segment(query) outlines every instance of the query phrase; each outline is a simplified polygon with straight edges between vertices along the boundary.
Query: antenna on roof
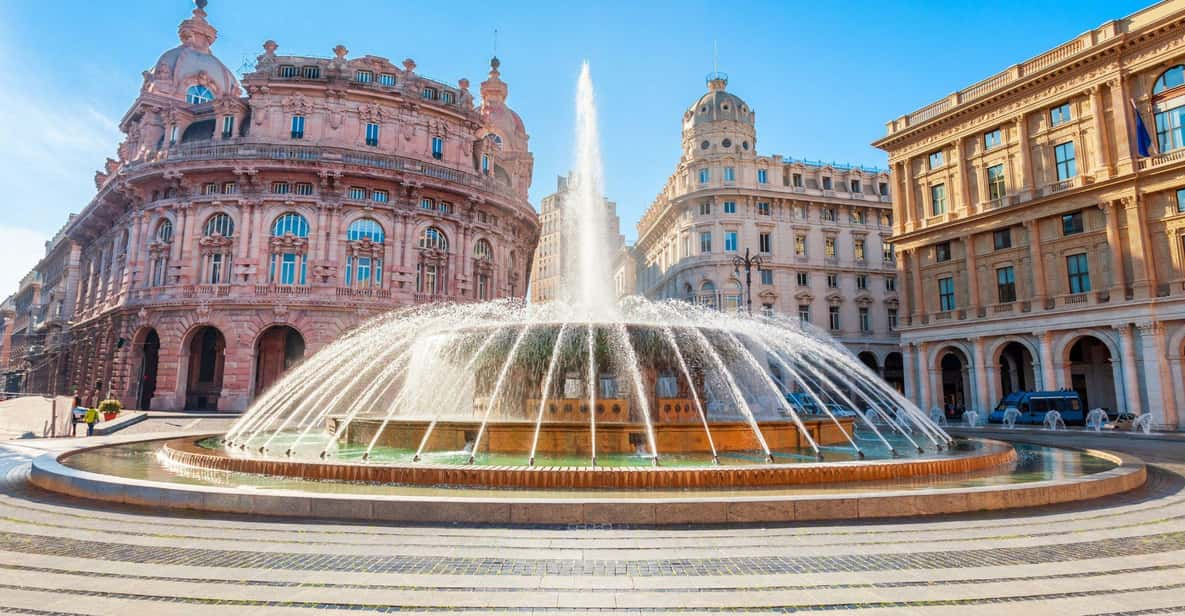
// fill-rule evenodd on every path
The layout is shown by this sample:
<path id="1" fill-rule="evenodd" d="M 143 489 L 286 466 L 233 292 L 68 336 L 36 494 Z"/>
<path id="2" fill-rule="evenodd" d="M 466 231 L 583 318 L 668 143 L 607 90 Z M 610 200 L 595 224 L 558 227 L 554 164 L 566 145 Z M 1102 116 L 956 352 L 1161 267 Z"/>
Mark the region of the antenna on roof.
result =
<path id="1" fill-rule="evenodd" d="M 713 41 L 713 73 L 718 73 L 718 50 L 717 41 L 715 38 Z"/>
<path id="2" fill-rule="evenodd" d="M 493 54 L 496 58 L 497 55 L 498 35 L 498 30 L 496 27 L 493 31 Z"/>

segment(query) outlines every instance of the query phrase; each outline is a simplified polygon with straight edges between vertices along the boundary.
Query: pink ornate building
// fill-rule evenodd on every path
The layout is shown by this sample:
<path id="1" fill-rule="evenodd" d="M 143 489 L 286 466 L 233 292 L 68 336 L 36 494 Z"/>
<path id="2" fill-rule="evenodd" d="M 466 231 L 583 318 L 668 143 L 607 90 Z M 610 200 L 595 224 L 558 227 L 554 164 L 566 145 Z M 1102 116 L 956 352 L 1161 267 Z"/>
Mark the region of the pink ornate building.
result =
<path id="1" fill-rule="evenodd" d="M 60 389 L 78 389 L 86 396 L 111 391 L 131 408 L 240 410 L 296 361 L 373 315 L 398 307 L 437 301 L 463 301 L 524 296 L 540 224 L 527 198 L 533 163 L 523 122 L 505 103 L 508 91 L 494 58 L 477 107 L 466 78 L 452 86 L 419 76 L 410 58 L 398 66 L 378 56 L 352 57 L 339 45 L 331 59 L 280 55 L 276 42 L 267 41 L 254 69 L 240 82 L 209 50 L 217 35 L 200 5 L 178 28 L 181 45 L 164 53 L 145 74 L 141 92 L 119 124 L 126 138 L 96 178 L 97 196 L 66 228 L 66 235 L 80 250 L 60 285 L 74 297 L 69 314 L 58 318 L 68 324 Z"/>

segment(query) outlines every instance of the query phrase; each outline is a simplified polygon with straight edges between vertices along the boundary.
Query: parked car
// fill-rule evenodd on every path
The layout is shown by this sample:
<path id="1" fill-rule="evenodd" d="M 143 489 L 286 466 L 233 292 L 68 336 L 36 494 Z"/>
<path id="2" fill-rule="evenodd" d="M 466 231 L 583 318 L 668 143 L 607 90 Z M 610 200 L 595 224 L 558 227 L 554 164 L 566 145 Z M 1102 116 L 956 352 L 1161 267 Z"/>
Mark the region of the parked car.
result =
<path id="1" fill-rule="evenodd" d="M 1023 391 L 1013 392 L 1004 397 L 989 416 L 989 423 L 1003 423 L 1004 415 L 1008 408 L 1015 408 L 1020 414 L 1015 423 L 1020 424 L 1043 424 L 1048 411 L 1055 410 L 1059 412 L 1066 425 L 1085 425 L 1085 414 L 1079 393 L 1071 390 L 1059 390 L 1055 391 Z"/>
<path id="2" fill-rule="evenodd" d="M 791 392 L 785 394 L 786 401 L 792 405 L 798 412 L 810 415 L 822 415 L 824 414 L 819 405 L 811 395 L 803 392 Z M 853 417 L 858 416 L 856 412 L 841 405 L 833 403 L 825 405 L 827 409 L 834 417 Z"/>

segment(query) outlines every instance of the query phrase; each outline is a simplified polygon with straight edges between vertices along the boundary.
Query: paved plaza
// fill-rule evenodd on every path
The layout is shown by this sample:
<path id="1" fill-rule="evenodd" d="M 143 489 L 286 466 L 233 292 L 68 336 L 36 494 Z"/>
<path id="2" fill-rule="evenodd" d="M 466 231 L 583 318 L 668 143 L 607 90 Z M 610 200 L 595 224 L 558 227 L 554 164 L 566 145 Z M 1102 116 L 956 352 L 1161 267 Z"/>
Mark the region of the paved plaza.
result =
<path id="1" fill-rule="evenodd" d="M 66 499 L 25 485 L 30 457 L 63 441 L 14 441 L 3 445 L 0 503 L 0 613 L 57 614 L 279 614 L 408 611 L 523 611 L 532 613 L 685 611 L 742 613 L 846 610 L 854 613 L 969 614 L 1161 614 L 1185 612 L 1185 442 L 1062 433 L 1026 437 L 1067 445 L 1101 447 L 1137 454 L 1152 464 L 1148 486 L 1120 497 L 1053 508 L 878 523 L 799 524 L 791 526 L 671 528 L 585 527 L 384 526 L 165 513 Z M 155 417 L 133 429 L 221 429 L 225 420 Z"/>

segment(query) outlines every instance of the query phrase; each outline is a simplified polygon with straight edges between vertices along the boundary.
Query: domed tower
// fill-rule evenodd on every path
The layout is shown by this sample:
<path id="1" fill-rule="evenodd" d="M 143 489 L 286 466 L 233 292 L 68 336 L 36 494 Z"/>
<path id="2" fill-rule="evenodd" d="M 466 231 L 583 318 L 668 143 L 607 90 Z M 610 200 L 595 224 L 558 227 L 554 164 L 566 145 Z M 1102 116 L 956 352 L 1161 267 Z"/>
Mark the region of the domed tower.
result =
<path id="1" fill-rule="evenodd" d="M 728 79 L 725 73 L 714 72 L 707 76 L 708 91 L 686 110 L 683 119 L 683 163 L 723 155 L 739 156 L 743 158 L 756 158 L 755 114 L 744 100 L 726 90 Z"/>
<path id="2" fill-rule="evenodd" d="M 508 85 L 500 79 L 500 60 L 494 56 L 490 62 L 489 78 L 482 82 L 480 88 L 482 103 L 479 109 L 485 134 L 476 151 L 479 169 L 485 174 L 511 186 L 517 194 L 525 196 L 530 185 L 533 166 L 533 157 L 528 150 L 529 137 L 520 116 L 506 105 Z"/>

